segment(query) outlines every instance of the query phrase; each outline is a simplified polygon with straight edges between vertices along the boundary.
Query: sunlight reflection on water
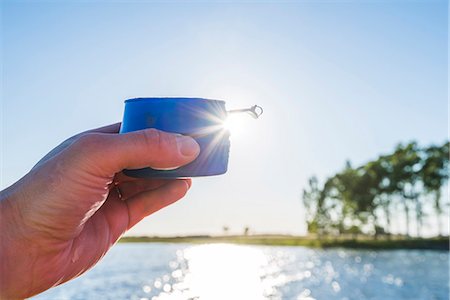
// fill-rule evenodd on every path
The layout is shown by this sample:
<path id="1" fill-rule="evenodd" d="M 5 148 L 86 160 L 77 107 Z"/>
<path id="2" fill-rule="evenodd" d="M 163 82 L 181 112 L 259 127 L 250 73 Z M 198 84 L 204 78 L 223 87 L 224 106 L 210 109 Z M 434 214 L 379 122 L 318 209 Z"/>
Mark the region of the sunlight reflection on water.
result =
<path id="1" fill-rule="evenodd" d="M 326 299 L 449 299 L 448 252 L 430 251 L 381 251 L 336 249 L 324 250 L 299 247 L 243 246 L 225 244 L 188 245 L 176 244 L 120 244 L 115 247 L 98 266 L 86 274 L 77 279 L 39 295 L 34 299 L 81 299 L 186 300 L 231 299 L 235 300 L 282 299 L 305 300 Z"/>
<path id="2" fill-rule="evenodd" d="M 177 275 L 178 283 L 173 284 L 173 291 L 170 293 L 161 293 L 157 299 L 187 299 L 191 298 L 210 299 L 263 299 L 264 287 L 261 277 L 263 275 L 262 268 L 267 265 L 267 258 L 261 250 L 248 247 L 242 247 L 224 244 L 212 244 L 208 245 L 195 246 L 178 253 L 178 259 L 182 266 L 185 264 L 187 268 L 174 270 L 171 275 Z M 223 289 L 225 285 L 228 289 Z"/>
<path id="3" fill-rule="evenodd" d="M 334 255 L 317 255 L 316 251 L 308 249 L 302 259 L 282 249 L 275 251 L 265 251 L 261 248 L 250 246 L 241 246 L 226 244 L 209 244 L 189 247 L 182 251 L 177 251 L 177 261 L 171 264 L 181 267 L 171 272 L 175 280 L 170 290 L 164 290 L 151 300 L 182 299 L 282 299 L 315 300 L 316 293 L 321 299 L 330 297 L 345 299 L 351 299 L 342 294 L 341 281 L 343 287 L 349 290 L 352 286 L 351 281 L 356 279 L 365 285 L 369 279 L 374 280 L 374 265 L 368 261 L 376 261 L 378 254 L 372 251 L 362 252 L 363 256 L 353 253 L 356 251 L 334 250 Z M 401 277 L 388 273 L 381 276 L 381 282 L 378 280 L 371 285 L 392 286 L 398 288 L 403 287 L 403 281 Z M 360 299 L 371 298 L 367 292 L 356 287 L 352 293 Z M 422 299 L 419 295 L 410 294 L 409 299 Z M 316 287 L 314 294 L 307 286 Z M 292 288 L 288 285 L 292 283 L 296 285 Z M 419 255 L 418 261 L 422 260 Z"/>

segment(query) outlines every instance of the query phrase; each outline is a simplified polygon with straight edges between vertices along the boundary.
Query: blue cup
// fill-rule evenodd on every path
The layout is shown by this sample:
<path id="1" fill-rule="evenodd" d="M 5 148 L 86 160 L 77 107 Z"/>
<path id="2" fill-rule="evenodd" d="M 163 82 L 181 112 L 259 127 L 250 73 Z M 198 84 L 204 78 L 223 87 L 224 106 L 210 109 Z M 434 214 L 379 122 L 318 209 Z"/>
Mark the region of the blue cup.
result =
<path id="1" fill-rule="evenodd" d="M 200 146 L 200 154 L 193 162 L 173 170 L 159 170 L 148 168 L 129 170 L 123 170 L 127 176 L 142 178 L 180 178 L 219 175 L 227 172 L 230 145 L 229 136 L 229 131 L 222 127 L 227 115 L 224 101 L 198 98 L 133 98 L 125 101 L 125 109 L 120 134 L 149 128 L 153 128 L 168 132 L 192 136 Z"/>

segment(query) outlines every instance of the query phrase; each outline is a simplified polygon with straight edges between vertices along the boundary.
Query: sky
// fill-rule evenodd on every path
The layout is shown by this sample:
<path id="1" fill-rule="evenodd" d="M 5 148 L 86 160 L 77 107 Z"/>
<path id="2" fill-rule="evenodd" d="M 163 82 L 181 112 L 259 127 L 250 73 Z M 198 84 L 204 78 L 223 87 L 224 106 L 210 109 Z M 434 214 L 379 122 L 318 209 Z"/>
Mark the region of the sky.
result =
<path id="1" fill-rule="evenodd" d="M 188 195 L 181 201 L 147 218 L 129 233 L 135 235 L 219 234 L 225 225 L 238 234 L 248 225 L 252 233 L 276 233 L 305 234 L 305 226 L 301 195 L 309 177 L 315 174 L 322 180 L 343 168 L 347 159 L 357 166 L 391 150 L 399 143 L 416 140 L 422 145 L 444 142 L 448 137 L 448 1 L 404 1 L 348 1 L 226 2 L 190 1 L 186 2 L 124 1 L 3 1 L 1 20 L 2 89 L 1 100 L 1 187 L 5 188 L 27 173 L 40 158 L 66 138 L 85 130 L 121 121 L 124 100 L 135 97 L 184 96 L 226 100 L 228 109 L 242 108 L 257 104 L 264 108 L 264 114 L 257 120 L 242 118 L 232 133 L 229 169 L 226 175 L 195 179 Z"/>

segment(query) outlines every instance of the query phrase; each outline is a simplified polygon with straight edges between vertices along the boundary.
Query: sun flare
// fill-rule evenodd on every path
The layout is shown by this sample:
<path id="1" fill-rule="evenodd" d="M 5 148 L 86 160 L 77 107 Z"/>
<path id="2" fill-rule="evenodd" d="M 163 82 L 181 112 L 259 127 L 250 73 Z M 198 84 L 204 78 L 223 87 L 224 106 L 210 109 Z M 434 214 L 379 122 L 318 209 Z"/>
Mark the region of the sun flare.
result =
<path id="1" fill-rule="evenodd" d="M 228 116 L 224 122 L 223 123 L 223 128 L 228 130 L 232 135 L 237 135 L 243 132 L 244 131 L 245 123 L 242 117 L 240 116 Z"/>

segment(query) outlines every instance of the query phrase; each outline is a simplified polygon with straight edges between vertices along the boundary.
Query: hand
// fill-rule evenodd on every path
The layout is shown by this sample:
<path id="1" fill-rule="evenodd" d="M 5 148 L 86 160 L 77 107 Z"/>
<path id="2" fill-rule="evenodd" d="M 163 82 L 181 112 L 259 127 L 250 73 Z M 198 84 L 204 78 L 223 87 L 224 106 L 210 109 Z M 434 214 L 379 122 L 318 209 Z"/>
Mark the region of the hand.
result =
<path id="1" fill-rule="evenodd" d="M 1 263 L 0 276 L 0 298 L 5 299 L 29 297 L 80 275 L 97 263 L 118 239 L 125 232 L 145 217 L 174 202 L 183 197 L 192 184 L 190 179 L 168 180 L 133 179 L 122 174 L 120 170 L 146 167 L 171 168 L 187 164 L 196 158 L 200 150 L 198 144 L 191 138 L 150 129 L 117 135 L 120 123 L 73 136 L 50 152 L 26 175 L 13 185 L 0 193 L 0 259 Z"/>

